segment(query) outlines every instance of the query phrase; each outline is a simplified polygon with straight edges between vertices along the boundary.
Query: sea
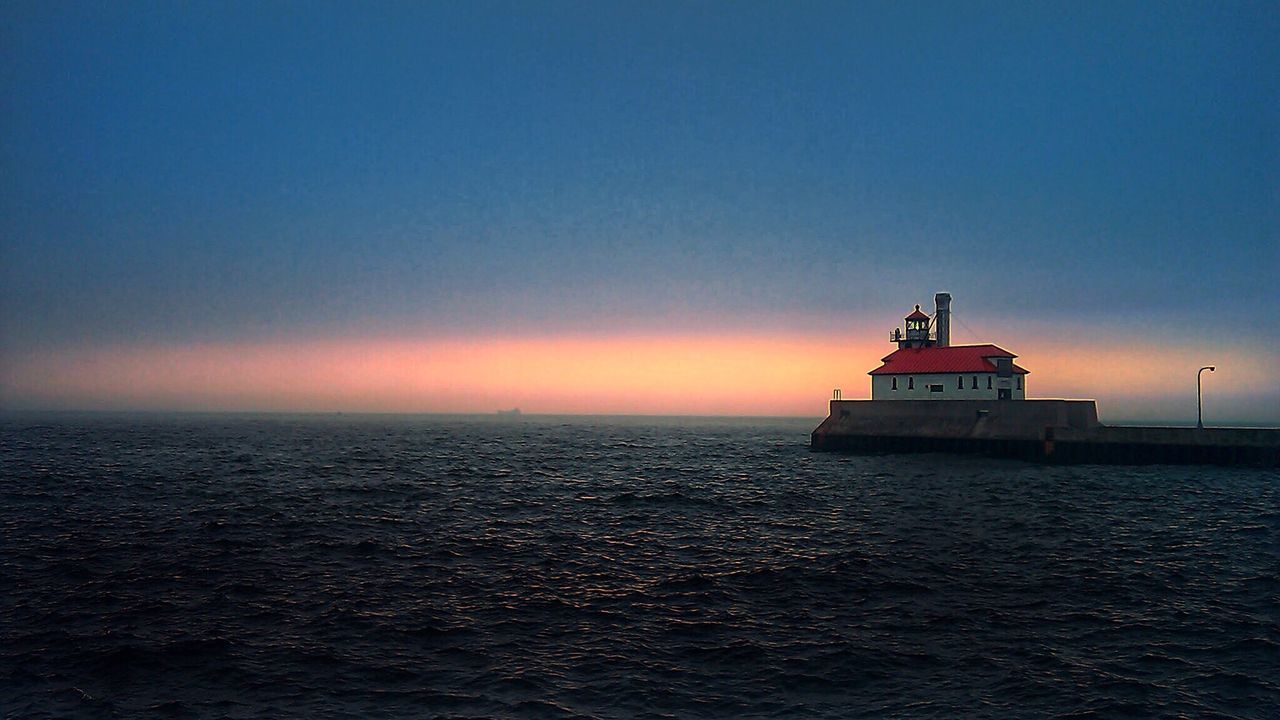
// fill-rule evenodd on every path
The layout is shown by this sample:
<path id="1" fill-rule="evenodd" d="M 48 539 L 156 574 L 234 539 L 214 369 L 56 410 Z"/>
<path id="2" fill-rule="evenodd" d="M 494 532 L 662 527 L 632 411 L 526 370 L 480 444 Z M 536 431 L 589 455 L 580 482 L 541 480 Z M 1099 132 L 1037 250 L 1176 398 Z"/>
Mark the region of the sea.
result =
<path id="1" fill-rule="evenodd" d="M 973 456 L 824 454 L 806 447 L 818 419 L 499 416 L 10 414 L 0 417 L 0 718 L 1280 718 L 1280 474 L 1276 470 L 1185 466 L 1051 466 Z"/>

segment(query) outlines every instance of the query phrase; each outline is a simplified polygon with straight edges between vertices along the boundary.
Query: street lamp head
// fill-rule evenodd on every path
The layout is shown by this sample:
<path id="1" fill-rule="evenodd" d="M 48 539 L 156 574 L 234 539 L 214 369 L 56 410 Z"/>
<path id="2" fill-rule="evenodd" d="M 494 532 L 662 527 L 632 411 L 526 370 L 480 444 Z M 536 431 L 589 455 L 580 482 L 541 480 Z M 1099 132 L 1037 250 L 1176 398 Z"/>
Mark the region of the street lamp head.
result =
<path id="1" fill-rule="evenodd" d="M 1211 372 L 1213 372 L 1217 369 L 1213 366 L 1209 366 L 1208 369 Z"/>

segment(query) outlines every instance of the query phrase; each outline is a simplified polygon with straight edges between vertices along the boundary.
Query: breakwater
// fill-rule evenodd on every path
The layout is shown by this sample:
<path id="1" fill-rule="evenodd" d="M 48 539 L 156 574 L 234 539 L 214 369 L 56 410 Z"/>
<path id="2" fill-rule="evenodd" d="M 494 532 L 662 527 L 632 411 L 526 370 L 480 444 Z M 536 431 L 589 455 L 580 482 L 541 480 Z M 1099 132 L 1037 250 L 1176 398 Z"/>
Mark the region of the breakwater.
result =
<path id="1" fill-rule="evenodd" d="M 961 401 L 902 401 L 832 400 L 829 417 L 811 434 L 811 450 L 874 453 L 942 452 L 979 454 L 1058 463 L 1146 464 L 1158 463 L 1280 466 L 1280 429 L 1107 426 L 1099 422 L 1094 400 Z"/>

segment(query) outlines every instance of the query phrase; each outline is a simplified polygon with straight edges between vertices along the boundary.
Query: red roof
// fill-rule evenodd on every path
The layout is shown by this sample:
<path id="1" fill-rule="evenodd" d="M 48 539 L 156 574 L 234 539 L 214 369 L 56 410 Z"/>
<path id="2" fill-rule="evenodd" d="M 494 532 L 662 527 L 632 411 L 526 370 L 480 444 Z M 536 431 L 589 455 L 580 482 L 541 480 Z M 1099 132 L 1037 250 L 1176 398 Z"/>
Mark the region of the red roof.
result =
<path id="1" fill-rule="evenodd" d="M 1004 357 L 1013 358 L 1017 356 L 993 344 L 962 346 L 906 348 L 899 349 L 882 359 L 883 365 L 867 374 L 874 375 L 948 373 L 991 373 L 997 371 L 996 365 L 987 358 Z M 1016 374 L 1028 374 L 1028 371 L 1014 364 L 1012 370 Z"/>
<path id="2" fill-rule="evenodd" d="M 919 319 L 928 320 L 929 316 L 922 312 L 920 310 L 919 306 L 917 305 L 912 313 L 905 318 L 907 320 L 914 320 Z"/>

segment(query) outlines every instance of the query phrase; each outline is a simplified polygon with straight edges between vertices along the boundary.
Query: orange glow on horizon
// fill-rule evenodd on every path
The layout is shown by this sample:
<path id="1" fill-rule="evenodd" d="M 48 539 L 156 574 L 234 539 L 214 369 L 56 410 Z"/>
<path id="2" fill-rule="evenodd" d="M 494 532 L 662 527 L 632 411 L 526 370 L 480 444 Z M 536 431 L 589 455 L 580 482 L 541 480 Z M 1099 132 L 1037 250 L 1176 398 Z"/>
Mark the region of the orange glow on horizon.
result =
<path id="1" fill-rule="evenodd" d="M 869 396 L 868 372 L 894 348 L 889 344 L 820 334 L 762 335 L 648 336 L 445 339 L 341 339 L 129 347 L 9 356 L 0 370 L 0 392 L 6 406 L 99 409 L 402 412 L 487 412 L 514 407 L 534 413 L 765 415 L 824 416 L 832 388 L 840 387 L 846 399 Z M 1170 377 L 1194 390 L 1194 371 L 1205 357 L 1214 357 L 1220 367 L 1213 388 L 1218 397 L 1253 387 L 1271 387 L 1267 356 L 1243 348 L 1143 347 L 1102 342 L 1087 347 L 1053 338 L 1025 338 L 1018 343 L 1019 363 L 1030 370 L 1029 397 L 1095 397 L 1105 404 L 1112 399 L 1161 397 L 1170 393 Z"/>
<path id="2" fill-rule="evenodd" d="M 848 344 L 829 339 L 739 337 L 653 337 L 439 340 L 329 340 L 289 343 L 245 343 L 127 348 L 29 356 L 5 369 L 5 396 L 36 397 L 56 406 L 253 410 L 434 412 L 485 412 L 514 407 L 538 413 L 731 414 L 819 415 L 824 411 L 832 377 L 851 374 L 847 368 L 837 373 L 838 359 L 854 357 Z"/>

